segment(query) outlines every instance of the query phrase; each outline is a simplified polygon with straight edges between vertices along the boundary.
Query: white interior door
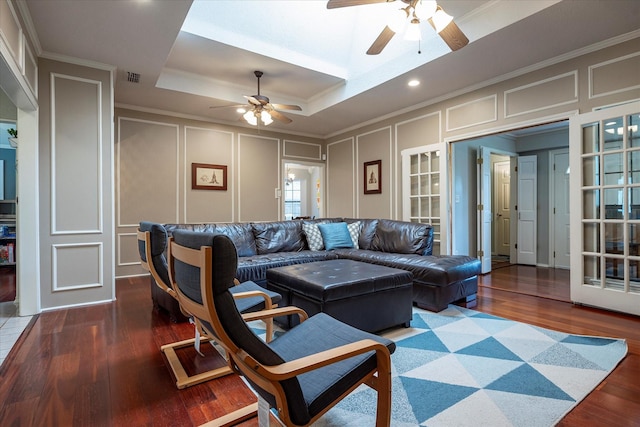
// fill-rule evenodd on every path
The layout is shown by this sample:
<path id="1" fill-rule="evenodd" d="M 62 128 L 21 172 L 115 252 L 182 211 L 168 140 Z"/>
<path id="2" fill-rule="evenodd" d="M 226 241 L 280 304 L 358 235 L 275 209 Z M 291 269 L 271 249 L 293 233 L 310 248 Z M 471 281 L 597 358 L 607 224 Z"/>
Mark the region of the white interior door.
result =
<path id="1" fill-rule="evenodd" d="M 478 197 L 477 216 L 478 214 L 477 241 L 478 249 L 477 256 L 481 263 L 481 271 L 483 274 L 491 272 L 491 226 L 492 222 L 491 201 L 491 175 L 490 152 L 486 147 L 479 147 L 478 154 L 478 165 L 477 169 L 478 177 Z"/>
<path id="2" fill-rule="evenodd" d="M 536 212 L 537 208 L 537 156 L 524 156 L 518 157 L 518 197 L 517 210 L 518 214 L 517 223 L 517 260 L 518 264 L 536 265 L 537 261 L 537 216 Z"/>
<path id="3" fill-rule="evenodd" d="M 551 191 L 553 204 L 552 209 L 552 223 L 550 241 L 552 244 L 552 252 L 553 266 L 557 268 L 570 268 L 570 197 L 569 178 L 570 174 L 569 165 L 569 153 L 567 149 L 561 151 L 555 151 L 551 153 L 551 162 L 553 166 L 552 183 Z"/>
<path id="4" fill-rule="evenodd" d="M 623 105 L 576 116 L 570 119 L 570 163 L 571 233 L 572 239 L 571 258 L 571 299 L 575 302 L 640 316 L 640 102 L 637 101 Z"/>
<path id="5" fill-rule="evenodd" d="M 495 237 L 494 241 L 495 253 L 498 255 L 510 255 L 510 164 L 510 160 L 496 162 L 493 164 L 494 194 L 494 223 Z"/>

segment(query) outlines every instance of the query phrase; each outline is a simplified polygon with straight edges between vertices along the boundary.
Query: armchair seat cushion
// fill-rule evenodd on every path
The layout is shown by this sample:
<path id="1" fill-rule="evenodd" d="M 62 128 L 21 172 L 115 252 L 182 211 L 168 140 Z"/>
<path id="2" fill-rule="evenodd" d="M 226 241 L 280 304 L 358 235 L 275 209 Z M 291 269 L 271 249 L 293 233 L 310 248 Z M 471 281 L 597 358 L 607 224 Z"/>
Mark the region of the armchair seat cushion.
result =
<path id="1" fill-rule="evenodd" d="M 371 339 L 384 344 L 392 354 L 396 347 L 393 341 L 355 328 L 343 323 L 324 313 L 318 313 L 273 341 L 269 345 L 273 350 L 287 361 L 293 360 L 364 339 Z M 331 402 L 346 392 L 351 385 L 376 367 L 376 358 L 374 352 L 370 352 L 297 376 L 305 400 L 308 404 L 308 415 L 303 412 L 296 414 L 303 421 L 316 415 Z M 290 408 L 296 412 L 295 408 Z"/>

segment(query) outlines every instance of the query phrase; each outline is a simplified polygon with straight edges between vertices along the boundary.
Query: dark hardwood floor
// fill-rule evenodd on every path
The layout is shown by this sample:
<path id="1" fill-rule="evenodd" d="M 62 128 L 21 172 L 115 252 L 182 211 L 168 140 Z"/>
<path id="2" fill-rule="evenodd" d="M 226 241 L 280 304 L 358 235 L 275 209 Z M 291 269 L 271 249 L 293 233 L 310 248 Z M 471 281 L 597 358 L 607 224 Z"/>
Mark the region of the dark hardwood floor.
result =
<path id="1" fill-rule="evenodd" d="M 161 345 L 192 337 L 192 328 L 188 323 L 172 324 L 164 314 L 154 311 L 151 304 L 148 277 L 117 280 L 117 301 L 113 303 L 44 313 L 35 317 L 0 369 L 0 426 L 64 426 L 79 425 L 102 426 L 181 426 L 198 425 L 255 401 L 255 397 L 238 377 L 230 376 L 181 390 L 176 389 L 165 361 L 159 349 Z M 640 426 L 640 318 L 575 305 L 549 297 L 565 292 L 552 288 L 569 286 L 562 272 L 543 272 L 507 267 L 481 279 L 477 310 L 553 329 L 581 334 L 627 338 L 629 354 L 607 379 L 560 422 L 559 426 Z M 192 349 L 180 355 L 184 362 L 194 361 L 189 370 L 203 370 L 222 361 L 210 351 L 207 359 L 196 357 Z M 524 294 L 527 289 L 537 287 L 548 296 L 537 297 Z M 257 419 L 241 424 L 246 427 L 257 426 Z"/>
<path id="2" fill-rule="evenodd" d="M 14 301 L 16 297 L 16 273 L 15 266 L 0 266 L 0 302 Z"/>

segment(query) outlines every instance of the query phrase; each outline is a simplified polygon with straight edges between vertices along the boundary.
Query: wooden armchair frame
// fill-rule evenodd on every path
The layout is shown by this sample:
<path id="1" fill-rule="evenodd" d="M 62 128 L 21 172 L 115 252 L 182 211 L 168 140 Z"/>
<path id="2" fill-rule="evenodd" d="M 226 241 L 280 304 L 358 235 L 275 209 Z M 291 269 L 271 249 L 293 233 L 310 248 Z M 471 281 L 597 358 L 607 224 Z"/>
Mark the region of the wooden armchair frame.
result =
<path id="1" fill-rule="evenodd" d="M 144 251 L 146 260 L 140 257 L 141 266 L 150 273 L 159 288 L 177 300 L 183 313 L 193 321 L 196 333 L 194 338 L 168 344 L 161 346 L 161 351 L 164 353 L 176 381 L 176 388 L 182 389 L 233 373 L 228 360 L 228 365 L 190 376 L 184 368 L 175 350 L 196 345 L 196 341 L 203 342 L 216 341 L 210 334 L 205 333 L 197 318 L 182 306 L 175 290 L 164 281 L 152 261 L 151 240 L 151 233 L 147 231 L 141 231 L 138 227 L 137 232 L 137 238 L 139 242 L 144 244 Z M 277 306 L 266 293 L 257 291 L 234 293 L 235 299 L 254 297 L 258 296 L 264 299 L 266 309 L 271 309 Z M 273 337 L 273 320 L 266 322 L 266 338 L 269 342 Z M 242 316 L 252 317 L 256 313 L 247 313 Z M 240 283 L 235 279 L 235 285 Z"/>
<path id="2" fill-rule="evenodd" d="M 377 391 L 376 427 L 389 426 L 391 409 L 391 373 L 390 350 L 384 345 L 371 339 L 362 340 L 277 365 L 271 366 L 263 365 L 236 344 L 227 333 L 216 312 L 212 287 L 212 247 L 204 246 L 197 250 L 182 246 L 169 239 L 169 276 L 181 304 L 197 318 L 206 319 L 213 330 L 203 329 L 206 333 L 215 335 L 219 344 L 225 349 L 230 361 L 239 373 L 275 397 L 280 421 L 287 425 L 295 425 L 290 417 L 290 409 L 284 391 L 279 382 L 358 355 L 375 351 L 377 366 L 329 404 L 306 425 L 312 424 L 341 400 L 363 383 Z M 174 263 L 176 259 L 183 263 L 200 268 L 200 284 L 203 304 L 195 302 L 184 294 L 175 282 L 175 270 Z M 252 320 L 292 314 L 298 314 L 302 323 L 308 316 L 303 310 L 296 307 L 284 307 L 259 312 L 252 316 Z M 224 425 L 218 419 L 205 424 L 208 427 Z M 260 420 L 260 425 L 267 425 L 266 420 Z"/>

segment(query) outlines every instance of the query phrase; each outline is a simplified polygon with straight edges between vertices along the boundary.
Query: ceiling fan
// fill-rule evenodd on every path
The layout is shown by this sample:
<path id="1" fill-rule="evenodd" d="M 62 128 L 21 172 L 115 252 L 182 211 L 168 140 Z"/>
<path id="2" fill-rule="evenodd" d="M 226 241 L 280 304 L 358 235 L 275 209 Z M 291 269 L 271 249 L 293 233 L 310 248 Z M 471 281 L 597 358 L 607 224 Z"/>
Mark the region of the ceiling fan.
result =
<path id="1" fill-rule="evenodd" d="M 420 30 L 419 25 L 421 21 L 427 20 L 450 48 L 454 51 L 466 46 L 469 40 L 456 24 L 451 16 L 447 14 L 435 0 L 400 0 L 400 8 L 393 15 L 388 23 L 366 53 L 370 55 L 377 55 L 382 51 L 396 33 L 405 31 L 405 39 L 414 40 L 420 40 Z M 392 3 L 396 0 L 328 0 L 327 9 L 380 3 Z"/>
<path id="2" fill-rule="evenodd" d="M 257 94 L 251 96 L 243 95 L 248 100 L 248 104 L 241 104 L 229 106 L 213 107 L 209 108 L 227 108 L 231 107 L 238 108 L 239 112 L 243 113 L 243 118 L 250 124 L 256 126 L 258 123 L 259 118 L 265 126 L 271 124 L 275 119 L 284 123 L 292 123 L 291 119 L 278 111 L 278 109 L 285 110 L 292 110 L 301 111 L 301 107 L 297 105 L 278 104 L 270 103 L 269 98 L 260 94 L 260 78 L 265 74 L 261 71 L 254 71 L 257 81 Z"/>

